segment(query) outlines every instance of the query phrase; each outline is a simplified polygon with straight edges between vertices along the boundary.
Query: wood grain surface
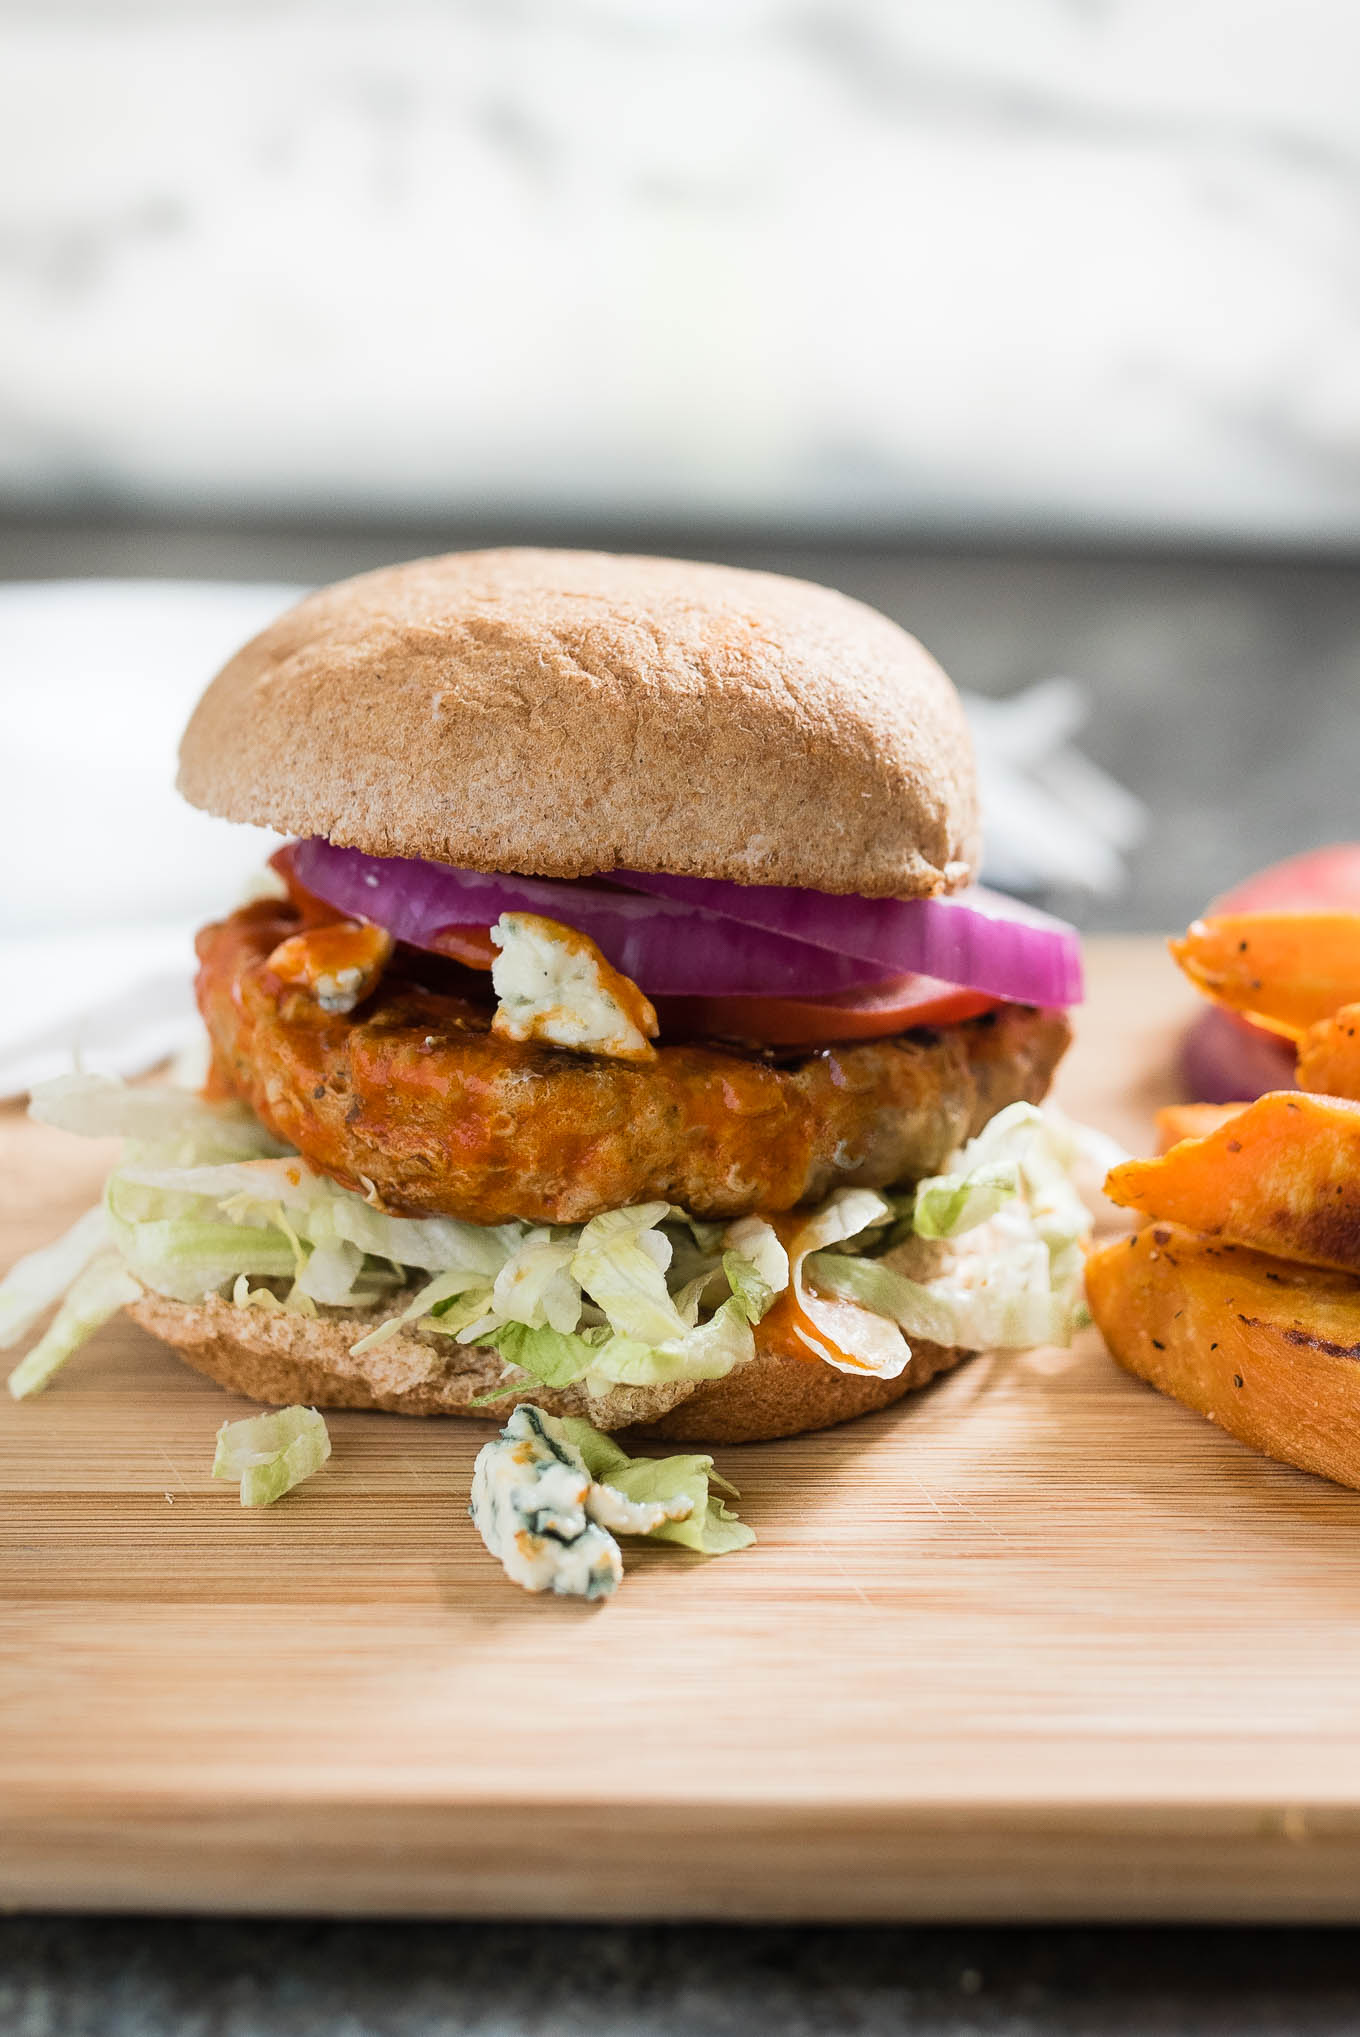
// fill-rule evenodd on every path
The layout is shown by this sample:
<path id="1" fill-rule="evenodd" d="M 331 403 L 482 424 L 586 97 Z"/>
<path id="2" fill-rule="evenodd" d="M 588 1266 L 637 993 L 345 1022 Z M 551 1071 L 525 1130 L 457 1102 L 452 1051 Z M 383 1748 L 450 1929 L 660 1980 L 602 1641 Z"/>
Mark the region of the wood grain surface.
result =
<path id="1" fill-rule="evenodd" d="M 355 1414 L 329 1417 L 335 1455 L 321 1474 L 274 1509 L 249 1514 L 209 1472 L 218 1423 L 244 1410 L 129 1324 L 104 1332 L 37 1402 L 0 1405 L 0 1899 L 11 1905 L 288 1911 L 825 1918 L 1360 1917 L 1360 1497 L 1262 1460 L 1118 1372 L 1091 1334 L 1074 1351 L 984 1359 L 881 1415 L 827 1434 L 720 1454 L 760 1539 L 754 1550 L 709 1564 L 678 1550 L 633 1550 L 620 1596 L 596 1608 L 522 1596 L 483 1552 L 464 1511 L 480 1425 Z M 1146 1149 L 1151 1108 L 1175 1092 L 1171 1042 L 1192 1000 L 1156 942 L 1093 943 L 1091 1000 L 1059 1091 L 1069 1107 Z M 0 1112 L 0 1264 L 49 1235 L 93 1195 L 106 1154 Z"/>

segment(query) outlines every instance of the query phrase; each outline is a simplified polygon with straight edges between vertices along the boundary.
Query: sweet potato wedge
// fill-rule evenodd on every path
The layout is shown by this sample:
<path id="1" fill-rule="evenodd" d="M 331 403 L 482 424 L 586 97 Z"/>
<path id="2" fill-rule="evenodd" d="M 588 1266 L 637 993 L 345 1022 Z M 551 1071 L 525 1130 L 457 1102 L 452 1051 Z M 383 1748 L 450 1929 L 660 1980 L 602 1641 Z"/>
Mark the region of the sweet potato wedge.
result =
<path id="1" fill-rule="evenodd" d="M 1245 1101 L 1224 1104 L 1194 1103 L 1165 1106 L 1156 1112 L 1157 1152 L 1162 1155 L 1183 1140 L 1204 1138 L 1249 1106 Z"/>
<path id="2" fill-rule="evenodd" d="M 1337 1097 L 1360 1099 L 1360 1003 L 1344 1007 L 1333 1016 L 1310 1029 L 1300 1044 L 1297 1075 L 1300 1088 Z"/>
<path id="3" fill-rule="evenodd" d="M 1195 921 L 1182 939 L 1170 942 L 1172 954 L 1194 984 L 1217 1003 L 1243 1013 L 1272 1030 L 1295 1039 L 1345 1005 L 1360 1001 L 1360 912 L 1259 912 L 1217 916 Z"/>
<path id="4" fill-rule="evenodd" d="M 1149 1217 L 1310 1265 L 1360 1273 L 1360 1102 L 1287 1091 L 1268 1093 L 1201 1138 L 1185 1140 L 1158 1159 L 1128 1161 L 1110 1171 L 1104 1191 L 1112 1201 Z"/>
<path id="5" fill-rule="evenodd" d="M 1206 1241 L 1173 1226 L 1154 1224 L 1092 1253 L 1087 1265 L 1087 1291 L 1092 1314 L 1114 1356 L 1125 1369 L 1214 1421 L 1235 1437 L 1274 1458 L 1360 1489 L 1360 1279 L 1290 1264 L 1240 1247 Z"/>

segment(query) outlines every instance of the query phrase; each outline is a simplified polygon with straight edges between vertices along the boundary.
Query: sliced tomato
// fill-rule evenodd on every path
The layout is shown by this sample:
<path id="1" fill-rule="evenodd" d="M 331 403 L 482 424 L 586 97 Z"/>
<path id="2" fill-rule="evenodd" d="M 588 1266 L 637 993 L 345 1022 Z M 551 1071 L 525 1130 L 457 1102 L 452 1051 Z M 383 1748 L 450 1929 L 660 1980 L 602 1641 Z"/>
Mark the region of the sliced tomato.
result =
<path id="1" fill-rule="evenodd" d="M 801 1046 L 889 1036 L 917 1026 L 949 1024 L 979 1015 L 999 1003 L 996 998 L 920 975 L 911 975 L 823 998 L 743 997 L 695 997 L 655 999 L 662 1039 L 711 1037 L 782 1046 Z"/>
<path id="2" fill-rule="evenodd" d="M 423 944 L 429 951 L 440 954 L 467 967 L 490 972 L 498 952 L 491 939 L 491 927 L 472 925 L 453 925 L 440 929 Z"/>

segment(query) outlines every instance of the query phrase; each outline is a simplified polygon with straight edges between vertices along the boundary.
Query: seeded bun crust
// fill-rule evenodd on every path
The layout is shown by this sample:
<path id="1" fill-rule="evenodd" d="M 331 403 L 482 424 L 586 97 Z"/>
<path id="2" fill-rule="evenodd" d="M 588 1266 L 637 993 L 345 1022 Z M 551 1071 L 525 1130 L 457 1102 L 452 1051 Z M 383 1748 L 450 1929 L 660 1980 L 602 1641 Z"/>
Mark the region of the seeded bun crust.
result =
<path id="1" fill-rule="evenodd" d="M 364 575 L 310 596 L 242 649 L 209 686 L 182 740 L 179 788 L 191 802 L 226 818 L 329 839 L 373 854 L 419 856 L 455 866 L 566 878 L 620 867 L 881 896 L 932 895 L 967 882 L 977 851 L 975 763 L 962 710 L 948 677 L 913 638 L 877 612 L 834 591 L 785 577 L 685 561 L 513 548 L 421 560 Z"/>
<path id="2" fill-rule="evenodd" d="M 641 1388 L 616 1387 L 605 1397 L 591 1397 L 580 1387 L 554 1390 L 533 1385 L 482 1408 L 469 1405 L 476 1397 L 496 1391 L 505 1367 L 495 1350 L 460 1346 L 439 1335 L 406 1330 L 358 1358 L 349 1347 L 394 1305 L 365 1317 L 354 1311 L 309 1317 L 237 1307 L 217 1297 L 187 1305 L 148 1292 L 127 1311 L 142 1327 L 174 1347 L 189 1365 L 228 1389 L 268 1404 L 385 1410 L 408 1415 L 462 1415 L 502 1424 L 518 1400 L 528 1400 L 553 1414 L 582 1415 L 604 1431 L 639 1426 L 659 1440 L 718 1444 L 768 1440 L 839 1423 L 887 1405 L 974 1354 L 916 1342 L 911 1362 L 898 1379 L 884 1380 L 841 1372 L 820 1362 L 802 1362 L 762 1349 L 756 1328 L 757 1357 L 724 1379 L 695 1386 L 684 1383 Z"/>

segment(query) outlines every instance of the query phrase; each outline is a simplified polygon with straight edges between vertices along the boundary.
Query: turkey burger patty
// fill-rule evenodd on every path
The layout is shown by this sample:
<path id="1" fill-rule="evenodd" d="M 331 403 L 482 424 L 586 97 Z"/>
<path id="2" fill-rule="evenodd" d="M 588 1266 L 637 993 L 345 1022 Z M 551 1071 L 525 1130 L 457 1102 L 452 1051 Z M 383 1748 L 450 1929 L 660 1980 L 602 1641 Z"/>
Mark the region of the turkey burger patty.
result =
<path id="1" fill-rule="evenodd" d="M 934 1174 L 1004 1106 L 1041 1099 L 1069 1037 L 1064 1015 L 1011 1004 L 963 1023 L 775 1058 L 721 1043 L 663 1044 L 645 1064 L 496 1037 L 488 1005 L 422 985 L 420 958 L 402 949 L 372 994 L 350 1014 L 328 1013 L 311 992 L 281 979 L 269 959 L 302 923 L 290 907 L 263 901 L 200 933 L 198 994 L 221 1081 L 311 1165 L 395 1215 L 456 1217 L 474 1223 L 578 1224 L 614 1209 L 661 1199 L 706 1220 L 784 1212 L 844 1185 L 888 1186 Z"/>

